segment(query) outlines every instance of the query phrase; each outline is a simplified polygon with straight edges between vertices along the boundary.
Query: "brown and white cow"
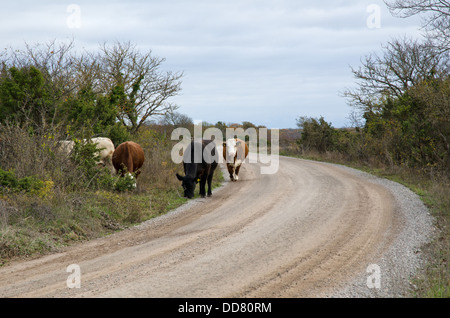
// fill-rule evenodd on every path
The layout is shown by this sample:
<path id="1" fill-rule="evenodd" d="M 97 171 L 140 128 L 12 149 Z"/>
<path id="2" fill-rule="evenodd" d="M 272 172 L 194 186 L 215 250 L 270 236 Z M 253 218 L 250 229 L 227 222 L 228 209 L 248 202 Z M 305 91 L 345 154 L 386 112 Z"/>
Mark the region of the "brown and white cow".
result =
<path id="1" fill-rule="evenodd" d="M 134 174 L 136 179 L 140 173 L 140 169 L 145 161 L 145 156 L 142 147 L 138 144 L 132 141 L 128 141 L 119 145 L 115 150 L 112 156 L 112 163 L 118 175 L 120 173 L 122 177 L 126 174 Z"/>
<path id="2" fill-rule="evenodd" d="M 243 140 L 236 138 L 231 138 L 227 140 L 227 141 L 223 143 L 223 156 L 225 160 L 230 177 L 231 181 L 236 181 L 240 178 L 238 176 L 240 168 L 245 159 L 248 155 L 248 148 L 247 144 Z"/>

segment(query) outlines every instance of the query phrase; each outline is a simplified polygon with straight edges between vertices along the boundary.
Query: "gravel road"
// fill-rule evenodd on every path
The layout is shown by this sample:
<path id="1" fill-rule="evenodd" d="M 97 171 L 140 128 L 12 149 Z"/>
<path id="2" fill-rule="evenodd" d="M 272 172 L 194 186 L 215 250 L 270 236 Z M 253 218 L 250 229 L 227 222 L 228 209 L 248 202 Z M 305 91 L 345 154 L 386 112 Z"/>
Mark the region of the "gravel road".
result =
<path id="1" fill-rule="evenodd" d="M 24 262 L 16 262 L 0 269 L 0 297 L 403 297 L 409 285 L 409 278 L 422 264 L 420 247 L 431 239 L 433 232 L 432 218 L 418 197 L 402 185 L 358 171 L 337 165 L 285 157 L 280 157 L 279 173 L 260 175 L 260 164 L 244 163 L 238 182 L 227 182 L 209 198 L 195 199 L 165 215 L 107 237 L 70 247 L 59 253 Z M 78 271 L 66 271 L 72 263 Z M 67 288 L 77 282 L 81 288 Z M 79 280 L 70 279 L 79 272 Z"/>

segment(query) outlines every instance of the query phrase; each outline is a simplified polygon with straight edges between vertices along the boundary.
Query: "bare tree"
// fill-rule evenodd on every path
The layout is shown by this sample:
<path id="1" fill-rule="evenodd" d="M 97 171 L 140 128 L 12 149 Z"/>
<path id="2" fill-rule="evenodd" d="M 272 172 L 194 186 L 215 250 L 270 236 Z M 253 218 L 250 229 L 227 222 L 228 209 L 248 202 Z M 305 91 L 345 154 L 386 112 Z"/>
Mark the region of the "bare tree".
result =
<path id="1" fill-rule="evenodd" d="M 66 42 L 57 42 L 56 39 L 48 42 L 33 44 L 25 43 L 25 50 L 19 50 L 11 48 L 10 47 L 9 54 L 5 56 L 3 63 L 9 67 L 14 66 L 18 68 L 33 66 L 37 68 L 42 72 L 44 76 L 49 76 L 48 80 L 54 83 L 57 87 L 61 89 L 63 95 L 67 95 L 76 89 L 74 80 L 75 76 L 75 70 L 73 66 L 77 58 L 72 52 L 74 45 L 74 41 L 73 40 Z"/>
<path id="2" fill-rule="evenodd" d="M 172 110 L 177 107 L 168 102 L 169 98 L 178 94 L 181 89 L 181 81 L 182 73 L 173 73 L 170 71 L 162 71 L 161 66 L 166 59 L 152 56 L 152 52 L 142 53 L 131 43 L 120 43 L 118 42 L 111 46 L 105 44 L 100 48 L 101 52 L 96 59 L 100 68 L 99 88 L 105 94 L 109 94 L 112 92 L 116 94 L 119 111 L 118 119 L 127 126 L 130 132 L 135 132 L 149 117 L 157 115 L 164 115 L 167 111 Z"/>
<path id="3" fill-rule="evenodd" d="M 441 74 L 448 74 L 449 64 L 449 58 L 445 55 L 440 54 L 436 48 L 427 42 L 422 43 L 417 40 L 405 38 L 404 39 L 394 40 L 383 47 L 383 55 L 372 54 L 365 57 L 361 66 L 357 69 L 352 68 L 352 72 L 357 80 L 357 89 L 349 89 L 344 92 L 344 96 L 350 100 L 351 105 L 355 106 L 363 111 L 377 111 L 381 100 L 388 97 L 399 97 L 411 87 L 416 85 L 423 80 L 432 77 L 445 76 Z"/>
<path id="4" fill-rule="evenodd" d="M 161 119 L 160 122 L 164 125 L 169 125 L 175 127 L 173 128 L 182 127 L 188 127 L 193 124 L 193 119 L 186 115 L 176 111 L 177 108 L 171 107 Z"/>
<path id="5" fill-rule="evenodd" d="M 427 37 L 435 42 L 442 52 L 449 51 L 450 49 L 450 1 L 446 0 L 397 0 L 390 2 L 385 2 L 392 14 L 399 17 L 405 18 L 421 14 L 424 20 L 424 27 L 427 32 Z"/>

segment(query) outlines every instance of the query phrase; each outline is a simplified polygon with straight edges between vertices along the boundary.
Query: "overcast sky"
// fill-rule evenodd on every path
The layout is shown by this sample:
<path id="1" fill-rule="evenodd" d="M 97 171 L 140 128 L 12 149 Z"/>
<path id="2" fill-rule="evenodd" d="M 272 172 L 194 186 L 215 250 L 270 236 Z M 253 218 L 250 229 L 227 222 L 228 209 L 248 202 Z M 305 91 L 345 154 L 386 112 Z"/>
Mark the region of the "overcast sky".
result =
<path id="1" fill-rule="evenodd" d="M 355 84 L 350 67 L 360 66 L 360 58 L 372 52 L 380 52 L 382 44 L 395 37 L 406 36 L 419 37 L 421 32 L 419 28 L 420 22 L 417 18 L 403 19 L 392 17 L 383 1 L 371 0 L 366 1 L 234 0 L 94 1 L 2 1 L 0 15 L 0 44 L 2 49 L 7 47 L 22 48 L 25 42 L 31 44 L 53 40 L 67 41 L 74 38 L 76 48 L 94 50 L 103 42 L 130 41 L 144 52 L 150 50 L 154 55 L 166 58 L 164 69 L 184 72 L 181 94 L 170 100 L 180 106 L 179 111 L 194 119 L 210 122 L 240 123 L 246 121 L 272 128 L 296 128 L 296 118 L 300 116 L 317 117 L 322 116 L 335 127 L 349 126 L 348 116 L 351 110 L 341 92 Z"/>

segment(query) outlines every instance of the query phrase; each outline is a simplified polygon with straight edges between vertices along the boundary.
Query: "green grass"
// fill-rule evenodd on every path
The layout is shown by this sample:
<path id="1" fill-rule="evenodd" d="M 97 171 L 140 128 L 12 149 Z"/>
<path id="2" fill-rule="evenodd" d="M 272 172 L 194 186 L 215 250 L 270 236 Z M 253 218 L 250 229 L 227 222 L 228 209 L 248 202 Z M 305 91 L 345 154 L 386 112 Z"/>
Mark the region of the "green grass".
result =
<path id="1" fill-rule="evenodd" d="M 138 190 L 121 192 L 101 190 L 93 192 L 73 192 L 66 194 L 53 195 L 43 198 L 30 194 L 16 193 L 0 196 L 0 200 L 8 203 L 8 208 L 1 211 L 0 220 L 0 267 L 13 259 L 31 257 L 53 252 L 64 246 L 108 235 L 166 213 L 185 203 L 189 200 L 183 197 L 181 184 L 177 187 L 150 188 L 143 191 Z M 221 170 L 217 169 L 213 181 L 213 188 L 220 186 L 224 179 Z M 198 197 L 198 186 L 196 192 Z"/>

